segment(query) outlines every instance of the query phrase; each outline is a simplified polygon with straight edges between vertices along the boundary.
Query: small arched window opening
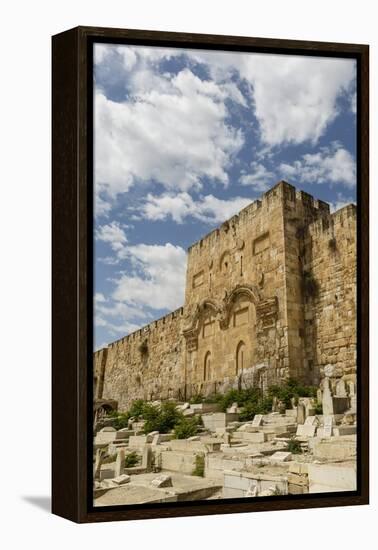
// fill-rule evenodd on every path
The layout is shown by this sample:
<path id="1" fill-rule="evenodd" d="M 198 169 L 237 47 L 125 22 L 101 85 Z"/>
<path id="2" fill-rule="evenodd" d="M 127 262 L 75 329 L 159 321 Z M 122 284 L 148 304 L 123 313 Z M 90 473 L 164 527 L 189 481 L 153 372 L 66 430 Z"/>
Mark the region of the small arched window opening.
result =
<path id="1" fill-rule="evenodd" d="M 204 380 L 210 380 L 211 378 L 211 353 L 212 352 L 208 351 L 205 356 L 204 363 Z"/>
<path id="2" fill-rule="evenodd" d="M 240 341 L 237 347 L 236 352 L 236 373 L 237 375 L 243 372 L 244 367 L 245 369 L 246 363 L 246 347 L 244 342 Z"/>

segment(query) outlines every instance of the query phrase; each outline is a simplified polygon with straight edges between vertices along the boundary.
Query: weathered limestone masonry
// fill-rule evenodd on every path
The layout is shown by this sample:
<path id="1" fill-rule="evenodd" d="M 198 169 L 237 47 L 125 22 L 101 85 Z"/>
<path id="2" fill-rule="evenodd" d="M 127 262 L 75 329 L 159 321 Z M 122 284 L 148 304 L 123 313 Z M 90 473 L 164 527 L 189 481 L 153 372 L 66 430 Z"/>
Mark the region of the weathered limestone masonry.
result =
<path id="1" fill-rule="evenodd" d="M 356 210 L 352 204 L 330 215 L 329 205 L 295 188 L 286 182 L 280 182 L 262 196 L 188 249 L 185 306 L 95 353 L 95 394 L 96 398 L 117 399 L 120 411 L 126 409 L 134 399 L 166 399 L 170 397 L 185 399 L 196 393 L 207 394 L 225 391 L 229 388 L 257 385 L 263 389 L 291 377 L 310 383 L 319 383 L 326 365 L 334 365 L 331 376 L 355 383 L 356 352 Z"/>

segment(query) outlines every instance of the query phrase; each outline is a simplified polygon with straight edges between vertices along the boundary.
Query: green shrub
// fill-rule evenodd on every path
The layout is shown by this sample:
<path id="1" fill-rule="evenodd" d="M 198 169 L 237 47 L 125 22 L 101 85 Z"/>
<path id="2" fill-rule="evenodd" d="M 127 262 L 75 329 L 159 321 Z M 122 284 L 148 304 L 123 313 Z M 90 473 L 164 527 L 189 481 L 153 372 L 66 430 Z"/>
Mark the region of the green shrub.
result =
<path id="1" fill-rule="evenodd" d="M 272 407 L 272 399 L 268 397 L 266 398 L 262 398 L 259 402 L 254 402 L 250 401 L 243 404 L 243 408 L 239 416 L 239 420 L 242 422 L 248 421 L 253 419 L 256 414 L 266 414 L 270 412 Z"/>
<path id="2" fill-rule="evenodd" d="M 299 441 L 294 439 L 291 439 L 288 443 L 287 447 L 287 451 L 292 453 L 293 454 L 301 454 L 302 452 L 302 450 L 301 445 Z"/>
<path id="3" fill-rule="evenodd" d="M 189 401 L 190 404 L 199 404 L 204 402 L 204 396 L 201 394 L 196 394 L 192 396 Z"/>
<path id="4" fill-rule="evenodd" d="M 144 409 L 147 404 L 143 399 L 138 399 L 134 401 L 133 401 L 131 406 L 127 414 L 128 414 L 129 418 L 132 417 L 136 419 L 137 420 L 141 417 L 143 416 Z"/>
<path id="5" fill-rule="evenodd" d="M 126 455 L 125 458 L 125 466 L 126 468 L 130 468 L 136 466 L 139 462 L 139 458 L 136 452 L 134 451 L 132 451 L 132 452 Z"/>
<path id="6" fill-rule="evenodd" d="M 321 415 L 323 414 L 323 410 L 322 403 L 317 403 L 315 407 L 315 415 Z"/>
<path id="7" fill-rule="evenodd" d="M 271 386 L 268 390 L 268 396 L 272 398 L 275 397 L 284 402 L 287 409 L 291 407 L 291 398 L 298 400 L 299 397 L 316 397 L 317 387 L 313 386 L 307 386 L 297 382 L 295 379 L 288 379 L 284 384 Z"/>
<path id="8" fill-rule="evenodd" d="M 112 427 L 114 427 L 117 431 L 126 427 L 127 429 L 129 417 L 128 413 L 114 413 L 116 414 L 109 415 L 112 419 Z"/>
<path id="9" fill-rule="evenodd" d="M 222 401 L 223 397 L 223 395 L 219 393 L 217 393 L 205 397 L 202 402 L 212 404 L 219 403 Z"/>
<path id="10" fill-rule="evenodd" d="M 129 419 L 133 417 L 136 420 L 143 416 L 143 412 L 145 405 L 146 407 L 146 403 L 143 399 L 139 399 L 134 401 L 131 405 L 130 409 L 126 413 L 122 413 L 115 411 L 111 411 L 107 416 L 113 419 L 112 426 L 117 430 L 128 427 L 128 423 Z"/>
<path id="11" fill-rule="evenodd" d="M 158 407 L 151 404 L 146 404 L 143 409 L 143 419 L 145 420 L 144 433 L 148 433 L 152 431 L 158 431 L 161 433 L 168 433 L 178 424 L 183 417 L 182 413 L 176 409 L 176 403 L 168 401 L 163 403 Z"/>
<path id="12" fill-rule="evenodd" d="M 184 417 L 175 425 L 174 430 L 174 435 L 176 439 L 185 439 L 192 436 L 196 435 L 198 429 L 199 423 L 198 418 L 194 416 L 190 418 Z"/>
<path id="13" fill-rule="evenodd" d="M 205 463 L 205 459 L 203 454 L 197 454 L 195 460 L 195 467 L 192 473 L 192 475 L 202 477 L 204 477 Z"/>
<path id="14" fill-rule="evenodd" d="M 317 280 L 316 280 L 311 272 L 307 271 L 304 272 L 303 283 L 303 289 L 305 294 L 310 297 L 314 298 L 318 295 L 319 291 L 319 284 Z"/>
<path id="15" fill-rule="evenodd" d="M 219 401 L 221 408 L 224 412 L 233 404 L 231 403 L 237 402 L 240 407 L 244 407 L 248 404 L 255 404 L 259 403 L 262 399 L 262 394 L 260 388 L 247 388 L 239 390 L 232 389 L 227 392 L 222 396 L 220 396 Z"/>

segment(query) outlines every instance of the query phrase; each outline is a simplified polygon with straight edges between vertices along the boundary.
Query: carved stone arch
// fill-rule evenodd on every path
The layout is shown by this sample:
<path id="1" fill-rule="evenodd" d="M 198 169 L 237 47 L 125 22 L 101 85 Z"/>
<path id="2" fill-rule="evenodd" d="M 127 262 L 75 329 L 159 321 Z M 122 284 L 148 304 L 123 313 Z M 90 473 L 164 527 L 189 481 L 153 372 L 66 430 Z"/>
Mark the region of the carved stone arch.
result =
<path id="1" fill-rule="evenodd" d="M 209 299 L 204 299 L 201 303 L 197 305 L 196 309 L 190 321 L 190 324 L 183 330 L 183 334 L 187 341 L 187 342 L 191 342 L 190 348 L 191 347 L 195 350 L 197 345 L 196 342 L 203 323 L 207 316 L 212 314 L 219 318 L 222 313 L 222 307 L 213 300 Z"/>
<path id="2" fill-rule="evenodd" d="M 204 299 L 201 303 L 197 305 L 195 312 L 193 316 L 190 328 L 193 330 L 195 328 L 200 328 L 201 323 L 210 313 L 216 316 L 220 314 L 222 310 L 221 306 L 217 304 L 214 300 L 208 299 Z"/>
<path id="3" fill-rule="evenodd" d="M 225 297 L 224 301 L 224 305 L 222 318 L 221 323 L 221 328 L 227 328 L 229 324 L 230 319 L 233 308 L 240 298 L 244 298 L 252 303 L 256 306 L 260 301 L 260 294 L 258 290 L 251 285 L 239 285 L 234 288 L 232 292 Z"/>

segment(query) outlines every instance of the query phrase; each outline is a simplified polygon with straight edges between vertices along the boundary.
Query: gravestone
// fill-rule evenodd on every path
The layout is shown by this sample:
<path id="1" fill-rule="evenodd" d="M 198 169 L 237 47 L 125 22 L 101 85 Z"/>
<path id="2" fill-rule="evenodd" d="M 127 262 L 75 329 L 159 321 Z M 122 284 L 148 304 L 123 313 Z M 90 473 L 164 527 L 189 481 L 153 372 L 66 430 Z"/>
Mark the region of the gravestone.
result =
<path id="1" fill-rule="evenodd" d="M 293 453 L 289 452 L 278 451 L 276 452 L 270 456 L 270 460 L 273 462 L 285 462 L 291 460 L 292 454 Z"/>
<path id="2" fill-rule="evenodd" d="M 300 424 L 297 426 L 297 430 L 296 434 L 297 436 L 314 437 L 317 427 L 315 424 L 312 425 L 304 423 L 306 424 Z"/>
<path id="3" fill-rule="evenodd" d="M 103 449 L 98 449 L 96 452 L 95 464 L 94 469 L 94 480 L 100 480 L 101 468 L 104 453 Z"/>
<path id="4" fill-rule="evenodd" d="M 336 396 L 341 397 L 347 397 L 346 385 L 344 380 L 342 379 L 336 383 Z"/>
<path id="5" fill-rule="evenodd" d="M 308 416 L 305 421 L 305 425 L 317 425 L 318 423 L 317 417 L 315 416 Z"/>
<path id="6" fill-rule="evenodd" d="M 172 479 L 170 475 L 162 474 L 157 477 L 151 481 L 151 485 L 158 488 L 171 487 L 173 486 L 172 481 Z"/>
<path id="7" fill-rule="evenodd" d="M 272 403 L 272 412 L 278 412 L 278 408 L 277 406 L 278 402 L 278 398 L 275 396 L 273 396 Z"/>
<path id="8" fill-rule="evenodd" d="M 351 396 L 351 397 L 355 395 L 355 385 L 353 381 L 350 381 L 348 384 L 349 395 Z"/>
<path id="9" fill-rule="evenodd" d="M 323 437 L 330 437 L 332 436 L 333 426 L 334 421 L 333 420 L 333 416 L 329 415 L 324 417 L 324 422 Z"/>
<path id="10" fill-rule="evenodd" d="M 123 449 L 119 449 L 117 453 L 116 461 L 115 464 L 115 468 L 114 472 L 116 477 L 122 476 L 124 474 L 125 458 L 125 452 Z"/>
<path id="11" fill-rule="evenodd" d="M 317 403 L 320 404 L 322 403 L 322 390 L 319 388 L 316 395 L 317 395 L 316 400 L 317 398 Z"/>
<path id="12" fill-rule="evenodd" d="M 159 444 L 160 442 L 160 433 L 157 433 L 157 434 L 153 436 L 152 442 L 151 444 L 155 446 Z"/>
<path id="13" fill-rule="evenodd" d="M 258 427 L 262 425 L 263 421 L 263 415 L 259 414 L 256 414 L 253 419 L 252 424 L 253 427 Z"/>
<path id="14" fill-rule="evenodd" d="M 304 403 L 300 402 L 299 402 L 297 406 L 297 424 L 304 424 L 306 416 L 306 412 Z"/>
<path id="15" fill-rule="evenodd" d="M 330 386 L 330 381 L 328 377 L 326 377 L 323 381 L 323 396 L 322 400 L 323 414 L 325 416 L 333 415 L 334 413 L 333 403 L 333 399 Z"/>
<path id="16" fill-rule="evenodd" d="M 119 485 L 123 485 L 130 482 L 130 476 L 126 474 L 123 474 L 116 477 L 111 480 L 114 484 Z"/>
<path id="17" fill-rule="evenodd" d="M 152 452 L 150 444 L 146 444 L 143 449 L 142 458 L 142 462 L 141 466 L 148 471 L 151 469 L 152 459 Z"/>

